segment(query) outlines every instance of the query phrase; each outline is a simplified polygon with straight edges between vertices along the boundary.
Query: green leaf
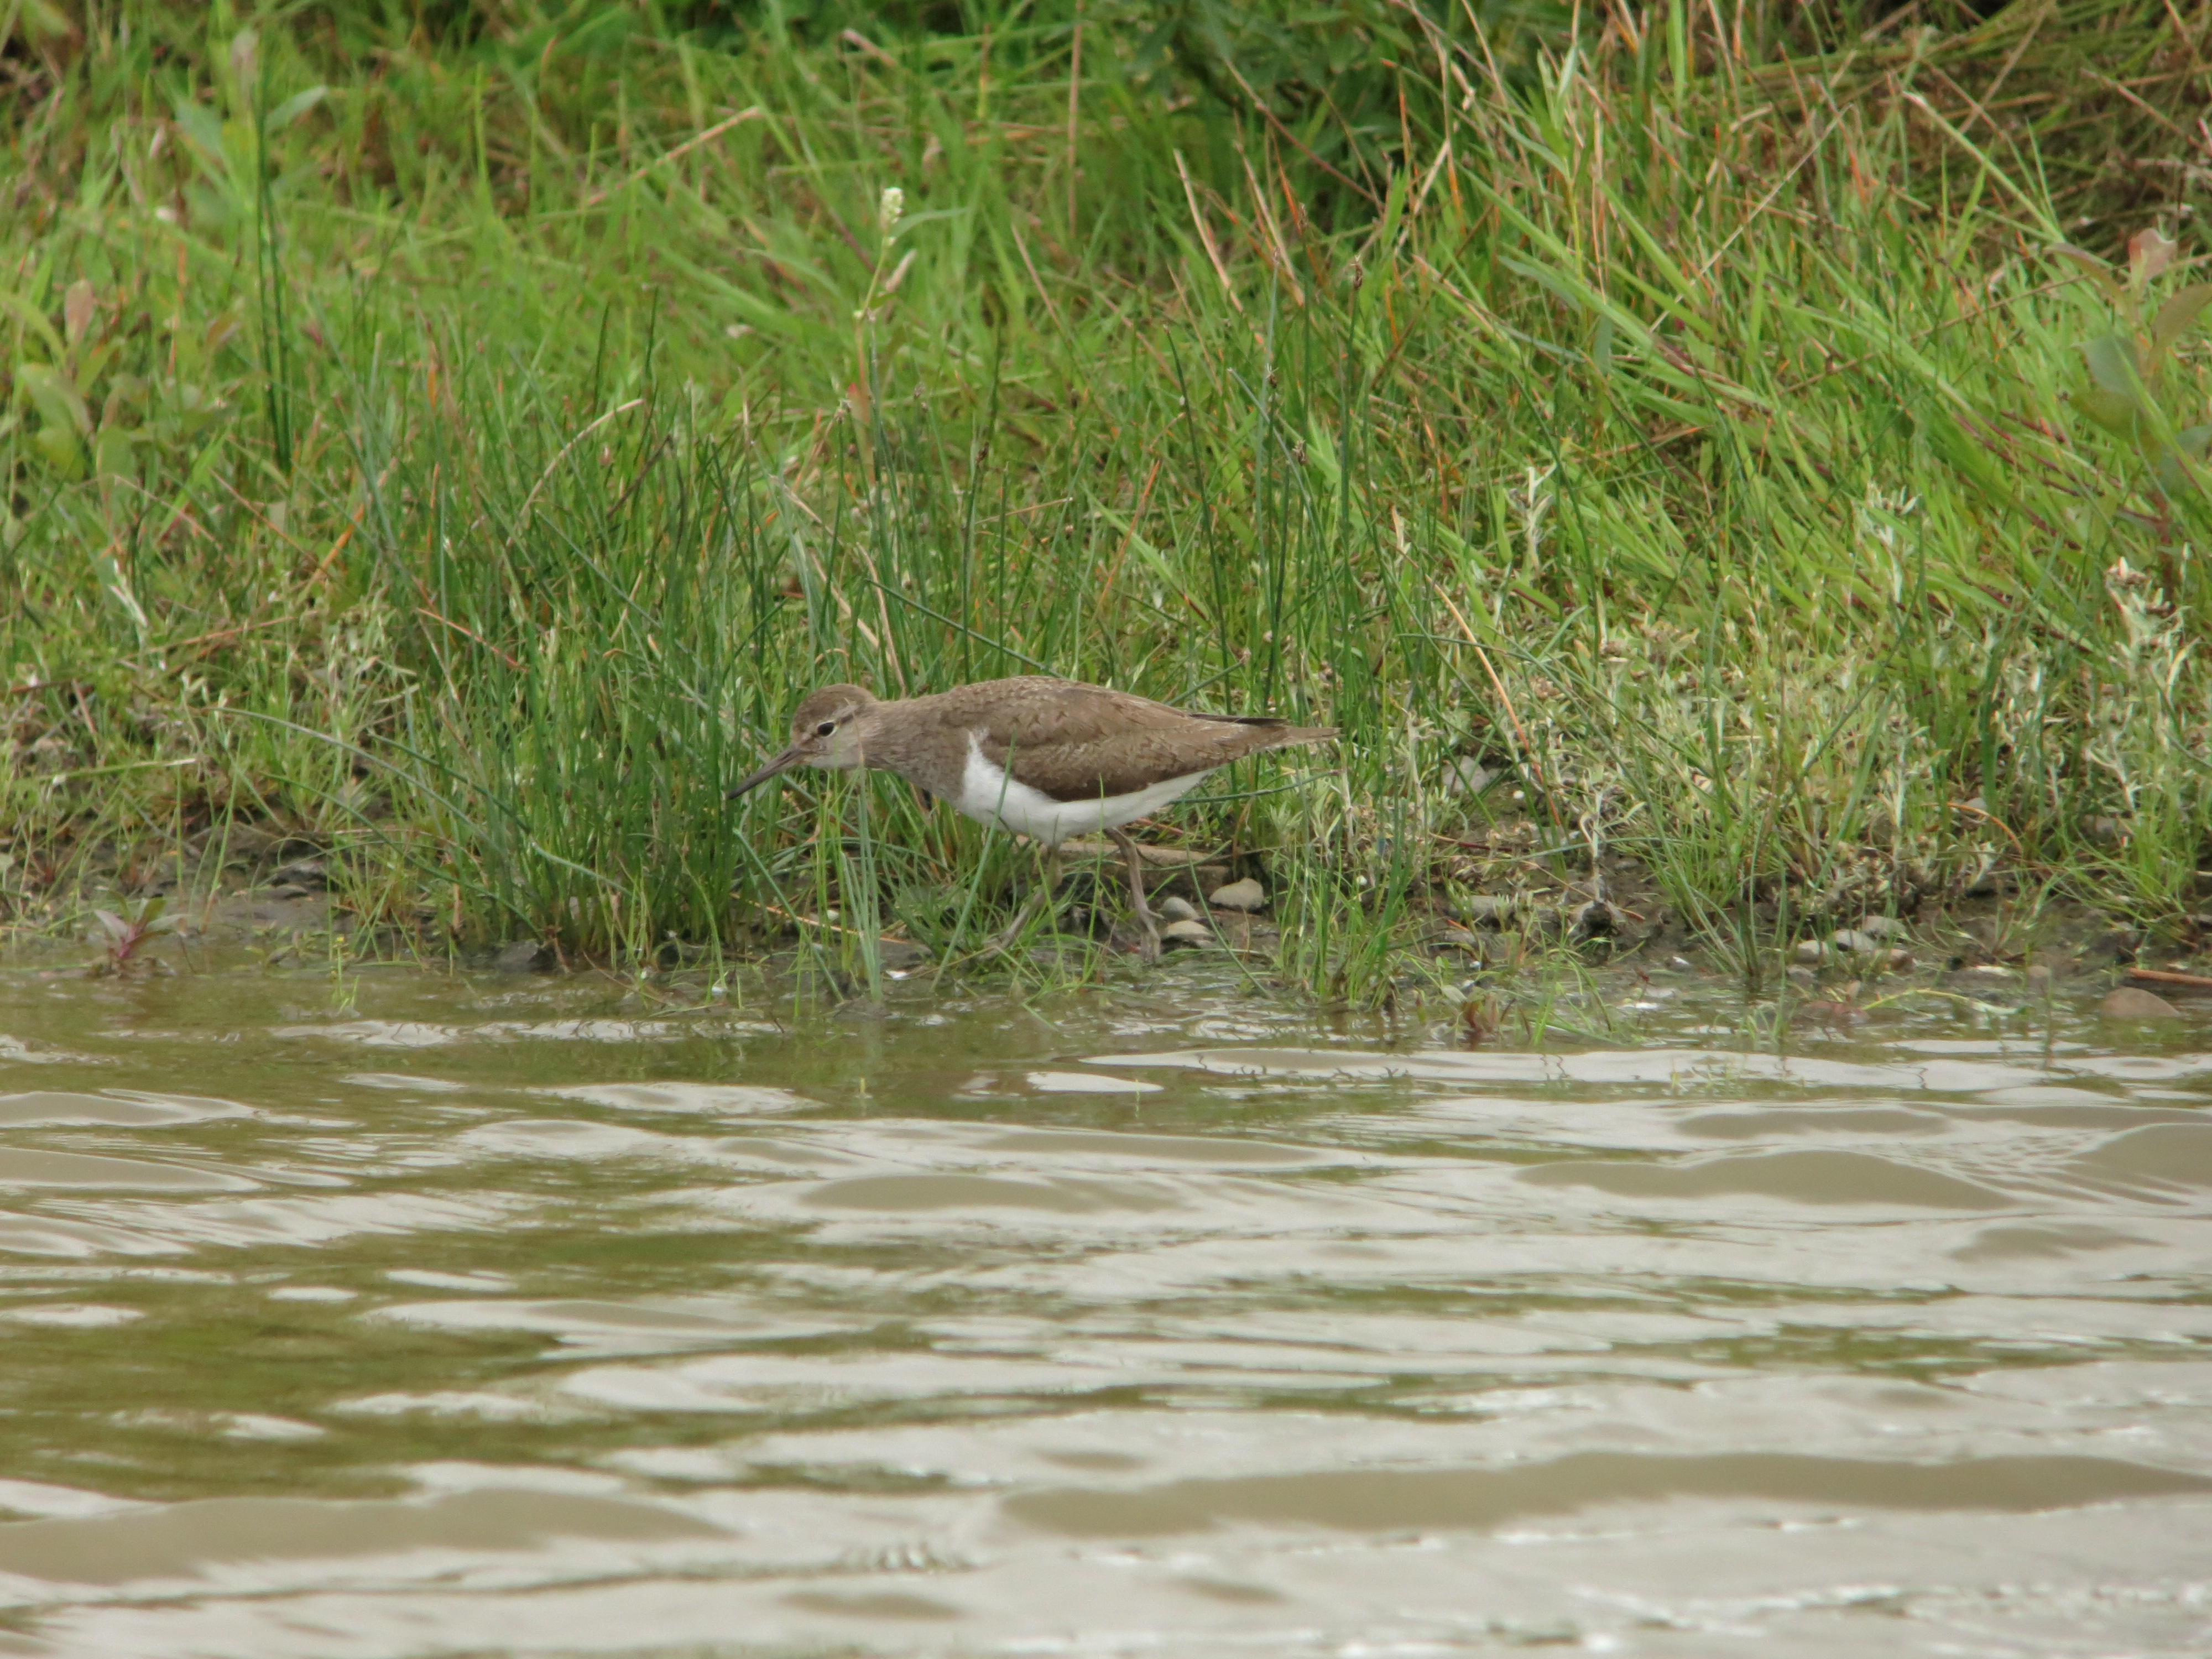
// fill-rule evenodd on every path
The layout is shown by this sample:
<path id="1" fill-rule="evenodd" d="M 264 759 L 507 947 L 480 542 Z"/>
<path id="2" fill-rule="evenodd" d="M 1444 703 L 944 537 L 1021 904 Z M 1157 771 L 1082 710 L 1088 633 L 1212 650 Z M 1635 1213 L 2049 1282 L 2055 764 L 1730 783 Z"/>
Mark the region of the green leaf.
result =
<path id="1" fill-rule="evenodd" d="M 88 434 L 93 428 L 89 410 L 71 380 L 55 368 L 45 364 L 18 362 L 15 373 L 15 384 L 27 394 L 48 428 L 74 428 L 77 432 Z"/>
<path id="2" fill-rule="evenodd" d="M 2085 270 L 2105 291 L 2109 298 L 2125 313 L 2133 314 L 2132 301 L 2125 288 L 2105 262 L 2086 250 L 2069 244 L 2057 244 L 2046 250 L 2051 255 L 2069 261 Z"/>
<path id="3" fill-rule="evenodd" d="M 2093 387 L 2073 394 L 2070 400 L 2074 406 L 2097 424 L 2123 437 L 2131 437 L 2136 434 L 2140 416 L 2139 406 L 2133 399 Z"/>
<path id="4" fill-rule="evenodd" d="M 137 434 L 128 428 L 109 428 L 102 429 L 94 443 L 94 471 L 100 476 L 124 477 L 136 473 L 134 443 Z"/>
<path id="5" fill-rule="evenodd" d="M 73 481 L 82 476 L 83 457 L 75 433 L 66 425 L 47 424 L 33 439 L 33 445 L 52 466 L 67 479 Z"/>
<path id="6" fill-rule="evenodd" d="M 108 392 L 100 412 L 100 423 L 102 428 L 131 424 L 131 416 L 143 413 L 151 390 L 143 380 L 127 373 L 122 373 L 110 377 Z"/>
<path id="7" fill-rule="evenodd" d="M 89 282 L 80 279 L 70 285 L 64 296 L 64 311 L 66 337 L 73 346 L 82 339 L 96 312 L 98 301 Z"/>
<path id="8" fill-rule="evenodd" d="M 1325 493 L 1333 495 L 1338 491 L 1341 477 L 1341 468 L 1332 431 L 1323 416 L 1316 411 L 1310 416 L 1306 435 L 1310 461 L 1320 474 Z"/>
<path id="9" fill-rule="evenodd" d="M 250 87 L 254 81 L 258 63 L 258 32 L 249 27 L 240 29 L 230 42 L 228 58 L 232 73 L 241 88 Z"/>
<path id="10" fill-rule="evenodd" d="M 1920 416 L 1932 447 L 1953 466 L 1976 483 L 1991 500 L 2002 503 L 2010 502 L 2013 495 L 2002 474 L 1983 446 L 1974 441 L 1942 407 L 1930 404 Z"/>
<path id="11" fill-rule="evenodd" d="M 173 106 L 177 126 L 186 140 L 210 162 L 218 166 L 228 166 L 221 121 L 212 110 L 188 99 L 179 99 Z"/>
<path id="12" fill-rule="evenodd" d="M 2080 349 L 2084 352 L 2092 380 L 2104 391 L 2128 400 L 2140 409 L 2143 406 L 2142 378 L 2137 366 L 2133 342 L 2122 335 L 2104 335 L 2085 342 Z"/>
<path id="13" fill-rule="evenodd" d="M 2212 302 L 2212 283 L 2197 283 L 2177 292 L 2160 307 L 2152 324 L 2146 366 L 2147 375 L 2157 374 L 2163 357 L 2180 335 L 2197 320 L 2208 304 Z"/>
<path id="14" fill-rule="evenodd" d="M 2150 280 L 2162 273 L 2171 264 L 2179 245 L 2154 226 L 2139 231 L 2130 237 L 2129 244 L 2130 279 L 2131 285 L 2139 289 Z"/>
<path id="15" fill-rule="evenodd" d="M 2159 458 L 2156 474 L 2161 487 L 2171 495 L 2191 488 L 2203 488 L 2207 482 L 2200 457 L 2205 438 L 2212 437 L 2212 428 L 2196 428 L 2190 431 L 2202 434 L 2191 452 L 2185 452 L 2182 443 L 2167 447 Z"/>
<path id="16" fill-rule="evenodd" d="M 67 12 L 45 0 L 27 0 L 17 16 L 12 19 L 27 40 L 33 46 L 44 46 L 49 42 L 64 40 L 73 33 L 73 27 Z"/>
<path id="17" fill-rule="evenodd" d="M 1407 172 L 1401 171 L 1394 175 L 1386 197 L 1381 228 L 1371 244 L 1374 263 L 1378 270 L 1390 258 L 1409 190 Z"/>
<path id="18" fill-rule="evenodd" d="M 268 114 L 264 125 L 264 131 L 270 132 L 281 131 L 314 107 L 325 98 L 329 90 L 326 85 L 318 84 L 287 100 Z"/>
<path id="19" fill-rule="evenodd" d="M 0 288 L 0 307 L 14 313 L 17 319 L 40 336 L 57 360 L 64 356 L 66 349 L 64 342 L 41 310 L 17 294 Z"/>

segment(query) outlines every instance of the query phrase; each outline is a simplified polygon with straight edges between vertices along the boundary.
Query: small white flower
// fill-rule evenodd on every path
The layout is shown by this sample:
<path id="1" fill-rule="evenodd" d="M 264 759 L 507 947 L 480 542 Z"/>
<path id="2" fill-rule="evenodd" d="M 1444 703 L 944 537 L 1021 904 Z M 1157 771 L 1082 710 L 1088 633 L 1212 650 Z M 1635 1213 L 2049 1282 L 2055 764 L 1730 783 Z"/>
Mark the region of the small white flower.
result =
<path id="1" fill-rule="evenodd" d="M 879 201 L 879 223 L 884 234 L 889 235 L 894 233 L 903 214 L 905 203 L 904 192 L 901 187 L 892 185 L 883 188 Z"/>

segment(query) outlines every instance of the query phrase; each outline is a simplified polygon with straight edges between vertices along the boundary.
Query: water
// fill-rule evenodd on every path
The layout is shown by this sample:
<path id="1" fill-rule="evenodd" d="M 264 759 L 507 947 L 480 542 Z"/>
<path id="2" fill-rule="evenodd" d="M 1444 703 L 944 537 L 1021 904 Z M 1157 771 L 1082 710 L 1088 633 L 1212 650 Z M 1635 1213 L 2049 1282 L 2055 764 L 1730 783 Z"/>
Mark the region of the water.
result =
<path id="1" fill-rule="evenodd" d="M 1942 1007 L 1777 1047 L 1717 986 L 1611 984 L 1620 1030 L 1607 1042 L 1465 1053 L 1257 999 L 1219 964 L 1184 960 L 1110 988 L 1023 1001 L 900 988 L 887 1009 L 805 1012 L 647 999 L 610 981 L 216 970 L 118 981 L 19 965 L 0 988 L 0 1654 L 362 1658 L 435 1654 L 1431 1656 L 1543 1647 L 1650 1656 L 2212 1653 L 2212 1055 L 2202 1013 L 2157 1030 L 2099 1023 L 2087 990 L 2044 1015 Z"/>

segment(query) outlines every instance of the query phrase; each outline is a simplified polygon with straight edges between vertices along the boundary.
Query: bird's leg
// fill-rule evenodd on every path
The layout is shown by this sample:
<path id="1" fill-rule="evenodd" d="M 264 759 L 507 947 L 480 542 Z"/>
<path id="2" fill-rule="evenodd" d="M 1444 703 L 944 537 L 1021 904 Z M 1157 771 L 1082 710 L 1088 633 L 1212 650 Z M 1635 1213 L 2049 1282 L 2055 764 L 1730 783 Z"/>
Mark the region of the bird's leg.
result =
<path id="1" fill-rule="evenodd" d="M 1141 954 L 1146 961 L 1158 961 L 1164 949 L 1157 916 L 1149 905 L 1145 890 L 1142 855 L 1137 844 L 1119 827 L 1109 827 L 1106 832 L 1121 849 L 1127 862 L 1134 911 L 1146 938 Z"/>
<path id="2" fill-rule="evenodd" d="M 1059 846 L 1055 843 L 1042 848 L 1041 862 L 1043 884 L 1024 902 L 1012 921 L 990 940 L 990 948 L 1003 951 L 1010 947 L 1029 926 L 1039 908 L 1049 905 L 1059 884 L 1060 856 Z"/>

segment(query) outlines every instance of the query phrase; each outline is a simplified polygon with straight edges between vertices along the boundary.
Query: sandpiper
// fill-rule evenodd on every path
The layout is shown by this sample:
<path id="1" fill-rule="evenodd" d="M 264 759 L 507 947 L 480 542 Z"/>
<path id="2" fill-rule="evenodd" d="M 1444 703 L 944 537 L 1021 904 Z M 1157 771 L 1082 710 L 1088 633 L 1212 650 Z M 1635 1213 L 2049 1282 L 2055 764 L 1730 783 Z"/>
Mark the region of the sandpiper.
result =
<path id="1" fill-rule="evenodd" d="M 1046 676 L 1023 676 L 973 684 L 937 694 L 885 702 L 856 684 L 836 684 L 811 692 L 794 711 L 789 746 L 727 793 L 733 798 L 798 765 L 834 769 L 871 768 L 895 772 L 972 818 L 1030 837 L 1044 848 L 1047 868 L 1041 901 L 1056 884 L 1059 848 L 1068 837 L 1104 831 L 1127 860 L 1135 909 L 1151 956 L 1161 948 L 1157 919 L 1145 896 L 1140 850 L 1121 826 L 1170 804 L 1229 762 L 1267 750 L 1329 740 L 1332 728 L 1298 726 L 1273 717 L 1202 714 L 1103 687 Z M 1026 909 L 1002 938 L 1011 938 L 1028 919 Z"/>

